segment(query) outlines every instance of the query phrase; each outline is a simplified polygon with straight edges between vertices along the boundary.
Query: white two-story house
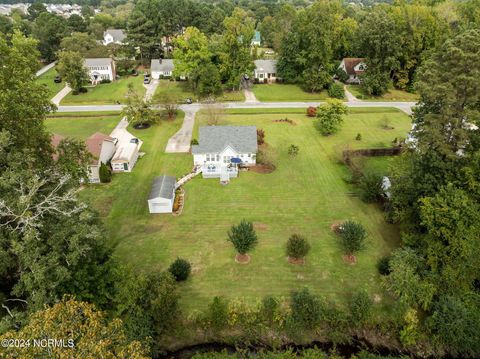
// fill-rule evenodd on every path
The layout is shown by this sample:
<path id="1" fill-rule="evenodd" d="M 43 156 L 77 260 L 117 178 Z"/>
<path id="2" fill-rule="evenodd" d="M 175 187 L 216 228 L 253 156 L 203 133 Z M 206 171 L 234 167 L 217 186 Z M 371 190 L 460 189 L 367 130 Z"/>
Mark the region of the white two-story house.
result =
<path id="1" fill-rule="evenodd" d="M 151 65 L 150 69 L 151 73 L 153 79 L 168 78 L 173 77 L 174 65 L 173 59 L 152 59 L 151 61 Z"/>
<path id="2" fill-rule="evenodd" d="M 228 182 L 230 178 L 238 176 L 238 166 L 252 166 L 256 164 L 257 144 L 257 132 L 255 126 L 205 126 L 199 128 L 199 145 L 192 145 L 192 152 L 194 161 L 194 165 L 200 167 L 203 178 L 220 178 L 220 180 Z"/>
<path id="3" fill-rule="evenodd" d="M 124 43 L 126 36 L 123 30 L 121 29 L 108 29 L 104 32 L 103 36 L 104 38 L 103 43 L 104 45 L 108 45 L 112 43 L 120 45 L 124 44 Z"/>
<path id="4" fill-rule="evenodd" d="M 86 58 L 85 61 L 85 66 L 87 69 L 92 84 L 95 85 L 99 83 L 103 80 L 107 80 L 114 81 L 116 76 L 116 72 L 115 63 L 113 59 L 109 58 Z"/>

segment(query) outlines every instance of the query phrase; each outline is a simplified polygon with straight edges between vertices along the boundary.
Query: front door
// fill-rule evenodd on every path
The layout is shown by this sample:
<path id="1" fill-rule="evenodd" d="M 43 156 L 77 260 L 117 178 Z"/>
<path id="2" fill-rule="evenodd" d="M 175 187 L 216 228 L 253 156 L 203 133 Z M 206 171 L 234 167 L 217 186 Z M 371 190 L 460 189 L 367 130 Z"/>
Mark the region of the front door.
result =
<path id="1" fill-rule="evenodd" d="M 124 163 L 123 166 L 125 171 L 128 171 L 128 163 Z"/>

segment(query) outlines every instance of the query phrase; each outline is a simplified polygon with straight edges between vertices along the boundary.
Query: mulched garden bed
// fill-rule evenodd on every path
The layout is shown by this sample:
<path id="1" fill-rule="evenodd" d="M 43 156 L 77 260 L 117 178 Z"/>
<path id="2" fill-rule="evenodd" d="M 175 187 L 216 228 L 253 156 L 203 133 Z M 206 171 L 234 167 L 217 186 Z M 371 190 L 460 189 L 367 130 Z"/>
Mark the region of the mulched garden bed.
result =
<path id="1" fill-rule="evenodd" d="M 151 127 L 151 125 L 149 124 L 137 124 L 133 126 L 135 129 L 140 130 L 147 129 Z"/>
<path id="2" fill-rule="evenodd" d="M 271 173 L 277 168 L 272 164 L 256 164 L 255 166 L 249 167 L 250 170 L 257 173 Z"/>
<path id="3" fill-rule="evenodd" d="M 355 255 L 343 255 L 342 258 L 345 263 L 351 265 L 355 265 L 357 263 L 357 259 Z"/>
<path id="4" fill-rule="evenodd" d="M 287 119 L 279 119 L 275 120 L 272 120 L 272 122 L 277 123 L 289 123 L 291 125 L 296 125 L 296 124 L 293 120 Z"/>
<path id="5" fill-rule="evenodd" d="M 185 191 L 182 186 L 176 190 L 176 191 L 172 215 L 177 216 L 181 215 L 181 214 L 183 210 L 185 198 Z"/>
<path id="6" fill-rule="evenodd" d="M 299 265 L 304 265 L 305 263 L 305 259 L 303 258 L 294 258 L 289 256 L 288 255 L 287 260 L 290 264 Z"/>
<path id="7" fill-rule="evenodd" d="M 340 227 L 343 222 L 344 224 L 344 221 L 337 221 L 333 223 L 332 223 L 330 227 L 330 228 L 334 233 L 339 234 L 341 233 Z"/>
<path id="8" fill-rule="evenodd" d="M 237 254 L 235 257 L 235 262 L 242 264 L 247 264 L 249 263 L 251 259 L 249 255 L 247 254 L 243 255 L 241 254 Z"/>

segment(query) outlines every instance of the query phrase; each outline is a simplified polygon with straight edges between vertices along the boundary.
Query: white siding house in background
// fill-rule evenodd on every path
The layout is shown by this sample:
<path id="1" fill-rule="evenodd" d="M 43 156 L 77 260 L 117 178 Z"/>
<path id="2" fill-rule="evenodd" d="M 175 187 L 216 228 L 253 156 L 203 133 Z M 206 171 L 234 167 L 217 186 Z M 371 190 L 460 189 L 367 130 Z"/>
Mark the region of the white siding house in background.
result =
<path id="1" fill-rule="evenodd" d="M 138 159 L 139 153 L 139 148 L 138 144 L 134 143 L 125 143 L 119 147 L 115 153 L 111 162 L 113 172 L 131 172 L 136 163 Z"/>
<path id="2" fill-rule="evenodd" d="M 252 166 L 256 164 L 257 142 L 257 134 L 255 126 L 204 126 L 199 128 L 199 145 L 192 145 L 192 152 L 194 159 L 194 165 L 201 167 L 202 174 L 203 178 L 221 178 L 222 181 L 227 181 L 232 177 L 238 177 L 238 165 L 243 166 Z"/>
<path id="3" fill-rule="evenodd" d="M 153 79 L 168 78 L 173 76 L 174 65 L 173 60 L 173 59 L 152 59 L 151 61 L 151 65 L 150 69 L 151 73 Z"/>
<path id="4" fill-rule="evenodd" d="M 270 83 L 275 82 L 277 78 L 276 74 L 276 70 L 277 60 L 255 60 L 255 65 L 254 76 L 255 80 L 259 83 Z"/>
<path id="5" fill-rule="evenodd" d="M 90 77 L 91 83 L 95 85 L 99 83 L 103 80 L 107 80 L 114 81 L 116 76 L 115 63 L 113 59 L 109 58 L 86 58 L 85 61 L 85 66 L 87 69 Z"/>
<path id="6" fill-rule="evenodd" d="M 101 133 L 97 132 L 88 138 L 85 142 L 86 148 L 92 156 L 92 161 L 89 166 L 89 182 L 94 183 L 99 183 L 100 181 L 99 170 L 102 163 L 106 164 L 110 161 L 116 150 L 116 146 L 117 140 L 111 137 Z"/>
<path id="7" fill-rule="evenodd" d="M 149 213 L 172 213 L 173 209 L 173 205 L 175 197 L 175 189 L 176 177 L 163 175 L 154 178 L 151 190 L 148 199 Z"/>
<path id="8" fill-rule="evenodd" d="M 121 45 L 124 44 L 124 39 L 125 41 L 126 36 L 123 30 L 121 29 L 107 29 L 104 33 L 103 38 L 104 36 L 103 45 L 107 45 L 112 43 Z"/>
<path id="9" fill-rule="evenodd" d="M 339 66 L 339 69 L 342 69 L 349 77 L 346 82 L 352 84 L 360 84 L 361 80 L 360 81 L 360 77 L 365 71 L 367 66 L 364 58 L 343 58 Z"/>

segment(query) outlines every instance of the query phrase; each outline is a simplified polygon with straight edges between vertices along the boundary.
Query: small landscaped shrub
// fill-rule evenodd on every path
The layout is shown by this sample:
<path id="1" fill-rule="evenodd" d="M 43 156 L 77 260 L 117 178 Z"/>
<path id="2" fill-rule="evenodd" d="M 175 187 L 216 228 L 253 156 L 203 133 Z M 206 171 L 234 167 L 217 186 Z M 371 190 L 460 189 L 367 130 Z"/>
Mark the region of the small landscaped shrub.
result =
<path id="1" fill-rule="evenodd" d="M 329 97 L 330 97 L 338 99 L 344 99 L 345 95 L 345 92 L 343 86 L 337 83 L 332 83 L 328 89 L 328 93 Z"/>
<path id="2" fill-rule="evenodd" d="M 257 145 L 261 145 L 265 143 L 265 131 L 262 129 L 257 129 Z"/>
<path id="3" fill-rule="evenodd" d="M 310 117 L 315 117 L 317 113 L 317 108 L 312 106 L 309 106 L 307 109 L 307 116 Z"/>
<path id="4" fill-rule="evenodd" d="M 291 316 L 294 322 L 298 325 L 307 329 L 313 329 L 319 324 L 323 314 L 324 310 L 320 301 L 317 297 L 309 292 L 308 288 L 304 288 L 303 290 L 299 291 L 294 291 L 291 296 Z"/>
<path id="5" fill-rule="evenodd" d="M 389 130 L 393 129 L 395 128 L 391 126 L 391 121 L 389 117 L 385 115 L 381 117 L 380 124 L 380 125 L 382 129 Z"/>
<path id="6" fill-rule="evenodd" d="M 391 273 L 390 264 L 391 257 L 389 256 L 385 256 L 381 258 L 380 259 L 377 264 L 377 268 L 379 273 L 384 276 L 388 275 Z"/>
<path id="7" fill-rule="evenodd" d="M 340 230 L 340 235 L 342 239 L 342 244 L 346 254 L 351 255 L 361 249 L 364 241 L 366 237 L 366 231 L 363 226 L 359 223 L 352 221 L 346 221 L 341 225 Z"/>
<path id="8" fill-rule="evenodd" d="M 191 145 L 198 145 L 199 143 L 197 139 L 192 139 L 191 141 Z"/>
<path id="9" fill-rule="evenodd" d="M 265 296 L 262 300 L 260 312 L 261 319 L 267 323 L 272 324 L 275 320 L 276 313 L 278 312 L 280 304 L 279 300 L 275 297 L 271 296 Z"/>
<path id="10" fill-rule="evenodd" d="M 103 183 L 107 183 L 111 182 L 112 174 L 111 170 L 110 169 L 107 165 L 102 162 L 100 166 L 99 172 L 100 182 Z"/>
<path id="11" fill-rule="evenodd" d="M 109 79 L 102 79 L 100 83 L 103 84 L 111 83 L 111 80 Z"/>
<path id="12" fill-rule="evenodd" d="M 224 297 L 214 296 L 212 303 L 208 307 L 208 327 L 212 328 L 216 330 L 220 330 L 226 327 L 228 323 L 228 302 Z"/>
<path id="13" fill-rule="evenodd" d="M 301 259 L 305 257 L 308 253 L 310 249 L 310 245 L 307 240 L 303 237 L 297 234 L 293 234 L 289 239 L 287 243 L 286 251 L 288 256 L 295 259 Z"/>
<path id="14" fill-rule="evenodd" d="M 315 126 L 322 135 L 327 136 L 336 133 L 340 128 L 344 120 L 344 116 L 348 111 L 348 109 L 342 101 L 337 99 L 330 99 L 324 104 L 318 107 L 317 112 L 317 121 L 315 122 Z"/>
<path id="15" fill-rule="evenodd" d="M 358 133 L 355 139 L 358 141 L 361 141 L 362 139 L 362 135 L 359 133 Z"/>
<path id="16" fill-rule="evenodd" d="M 354 294 L 351 299 L 349 303 L 350 313 L 355 325 L 360 326 L 365 323 L 371 318 L 372 314 L 373 305 L 373 301 L 365 290 L 363 290 Z"/>
<path id="17" fill-rule="evenodd" d="M 374 173 L 368 173 L 361 176 L 359 180 L 359 187 L 361 192 L 360 195 L 361 199 L 365 202 L 370 203 L 377 201 L 381 198 L 383 192 L 382 185 L 382 176 Z"/>
<path id="18" fill-rule="evenodd" d="M 291 144 L 288 149 L 288 154 L 293 157 L 297 156 L 299 152 L 299 147 L 293 144 Z"/>
<path id="19" fill-rule="evenodd" d="M 257 243 L 257 236 L 252 223 L 245 220 L 243 220 L 237 225 L 233 225 L 228 233 L 228 241 L 232 242 L 236 250 L 240 255 L 244 255 L 252 249 Z"/>
<path id="20" fill-rule="evenodd" d="M 169 266 L 168 271 L 175 277 L 176 281 L 185 281 L 188 277 L 189 276 L 191 271 L 191 267 L 190 263 L 186 260 L 184 259 L 178 258 Z"/>

